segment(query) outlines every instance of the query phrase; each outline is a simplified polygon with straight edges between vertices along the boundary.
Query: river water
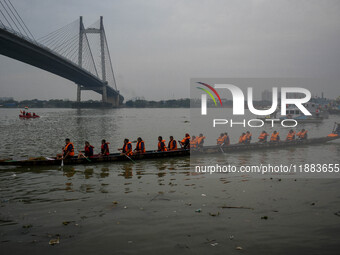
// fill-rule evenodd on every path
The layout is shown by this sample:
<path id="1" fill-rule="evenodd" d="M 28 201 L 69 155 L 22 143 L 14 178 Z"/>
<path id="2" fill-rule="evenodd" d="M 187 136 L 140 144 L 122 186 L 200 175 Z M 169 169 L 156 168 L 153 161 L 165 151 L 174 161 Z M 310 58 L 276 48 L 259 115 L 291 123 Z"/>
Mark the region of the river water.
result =
<path id="1" fill-rule="evenodd" d="M 340 178 L 255 178 L 245 175 L 218 174 L 214 175 L 194 174 L 190 166 L 190 158 L 180 158 L 149 160 L 135 163 L 129 162 L 109 164 L 25 168 L 19 167 L 0 167 L 0 250 L 1 254 L 150 254 L 253 254 L 338 254 L 340 247 Z M 169 134 L 180 140 L 185 133 L 190 131 L 190 115 L 188 109 L 80 109 L 33 109 L 42 118 L 20 121 L 17 109 L 0 109 L 0 158 L 24 159 L 28 157 L 49 156 L 59 153 L 67 136 L 74 142 L 76 149 L 82 149 L 84 141 L 88 140 L 95 148 L 95 152 L 99 151 L 101 138 L 109 141 L 111 152 L 122 146 L 122 142 L 125 137 L 135 140 L 139 135 L 145 140 L 147 149 L 156 149 L 159 134 L 168 141 Z M 323 145 L 275 150 L 238 153 L 216 156 L 218 160 L 238 165 L 263 162 L 298 163 L 322 162 L 339 163 L 340 142 Z M 327 135 L 332 128 L 334 121 L 339 121 L 339 116 L 331 116 L 324 124 L 311 124 L 307 126 L 311 137 Z M 240 130 L 229 131 L 233 143 L 237 140 Z M 49 240 L 59 238 L 60 244 L 49 246 Z M 212 162 L 212 157 L 202 157 L 201 162 Z M 216 138 L 208 138 L 206 144 L 213 144 Z"/>

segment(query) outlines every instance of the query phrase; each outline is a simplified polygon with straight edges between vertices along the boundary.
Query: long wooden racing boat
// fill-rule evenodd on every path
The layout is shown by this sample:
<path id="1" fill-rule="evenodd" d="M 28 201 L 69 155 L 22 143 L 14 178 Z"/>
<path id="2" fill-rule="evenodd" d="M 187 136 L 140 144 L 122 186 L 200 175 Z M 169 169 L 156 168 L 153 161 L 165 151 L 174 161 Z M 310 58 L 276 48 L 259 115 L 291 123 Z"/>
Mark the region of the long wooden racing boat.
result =
<path id="1" fill-rule="evenodd" d="M 64 159 L 65 160 L 57 159 L 54 157 L 40 157 L 35 159 L 21 160 L 0 160 L 0 165 L 10 165 L 29 166 L 33 166 L 62 165 L 60 164 L 67 165 L 92 164 L 97 163 L 129 161 L 148 159 L 163 158 L 170 158 L 190 155 L 190 149 L 180 149 L 175 151 L 160 152 L 150 151 L 146 151 L 146 153 L 133 155 L 128 157 L 119 153 L 111 154 L 107 156 L 100 156 L 96 155 L 92 157 L 86 158 L 88 159 L 75 157 Z"/>
<path id="2" fill-rule="evenodd" d="M 326 137 L 312 138 L 304 140 L 300 140 L 296 139 L 291 141 L 267 142 L 263 143 L 255 142 L 257 143 L 241 144 L 235 144 L 227 146 L 205 146 L 201 149 L 196 151 L 192 151 L 192 154 L 201 153 L 208 154 L 220 152 L 227 153 L 233 152 L 237 152 L 249 150 L 272 149 L 278 149 L 288 147 L 292 147 L 306 145 L 320 144 L 325 143 L 329 141 L 335 140 L 340 138 L 340 135 L 335 137 Z"/>
<path id="3" fill-rule="evenodd" d="M 193 155 L 220 153 L 225 153 L 240 152 L 250 150 L 275 149 L 279 149 L 287 147 L 309 145 L 326 143 L 326 142 L 340 138 L 340 136 L 335 137 L 327 137 L 313 138 L 305 140 L 282 141 L 278 142 L 255 143 L 245 144 L 236 144 L 225 146 L 205 146 L 199 149 L 179 149 L 175 151 L 158 152 L 152 151 L 147 151 L 146 153 L 133 155 L 128 158 L 124 155 L 120 155 L 119 153 L 111 154 L 108 156 L 98 157 L 100 156 L 94 156 L 87 159 L 74 157 L 62 160 L 64 165 L 91 164 L 108 162 L 135 161 L 147 159 L 170 158 Z M 61 159 L 40 157 L 35 159 L 21 160 L 0 160 L 0 165 L 9 165 L 32 166 L 61 165 L 62 161 Z"/>

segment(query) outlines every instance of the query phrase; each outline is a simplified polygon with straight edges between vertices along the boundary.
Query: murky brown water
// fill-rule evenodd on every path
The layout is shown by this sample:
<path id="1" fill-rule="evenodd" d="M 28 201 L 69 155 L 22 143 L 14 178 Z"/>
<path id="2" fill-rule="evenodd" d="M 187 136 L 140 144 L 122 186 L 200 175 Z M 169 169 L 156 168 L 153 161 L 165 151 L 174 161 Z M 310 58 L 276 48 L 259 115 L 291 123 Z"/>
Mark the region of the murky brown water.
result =
<path id="1" fill-rule="evenodd" d="M 190 171 L 190 158 L 174 158 L 139 162 L 79 166 L 26 168 L 5 167 L 0 170 L 0 250 L 3 254 L 155 254 L 338 254 L 340 246 L 340 179 L 306 179 L 252 178 L 246 175 L 230 176 L 226 174 L 208 175 L 198 175 Z M 12 157 L 21 158 L 40 155 L 48 156 L 58 153 L 65 137 L 70 137 L 77 147 L 82 147 L 83 140 L 88 140 L 99 150 L 100 139 L 105 138 L 111 143 L 111 151 L 120 146 L 123 138 L 143 136 L 149 149 L 156 149 L 157 135 L 181 137 L 189 128 L 189 111 L 182 109 L 128 109 L 108 110 L 34 109 L 42 118 L 35 120 L 18 120 L 16 110 L 0 108 L 0 158 Z M 237 153 L 217 158 L 237 164 L 266 161 L 276 161 L 280 158 L 304 162 L 326 157 L 334 163 L 339 163 L 340 143 L 332 143 L 327 145 L 260 152 Z M 338 117 L 332 115 L 330 121 L 323 126 L 311 125 L 310 130 L 325 132 Z M 49 241 L 60 236 L 60 245 L 50 246 Z M 210 156 L 203 160 L 211 161 Z"/>

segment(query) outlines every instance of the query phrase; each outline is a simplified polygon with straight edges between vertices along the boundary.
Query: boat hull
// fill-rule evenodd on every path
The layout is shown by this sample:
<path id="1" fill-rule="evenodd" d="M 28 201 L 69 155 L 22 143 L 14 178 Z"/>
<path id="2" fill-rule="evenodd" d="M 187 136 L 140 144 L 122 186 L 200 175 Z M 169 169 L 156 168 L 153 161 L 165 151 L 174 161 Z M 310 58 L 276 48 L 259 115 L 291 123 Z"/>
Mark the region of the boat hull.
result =
<path id="1" fill-rule="evenodd" d="M 340 109 L 330 109 L 327 111 L 331 114 L 340 114 Z"/>
<path id="2" fill-rule="evenodd" d="M 192 154 L 199 153 L 207 154 L 216 153 L 220 153 L 222 152 L 227 153 L 245 151 L 254 150 L 273 149 L 277 149 L 289 147 L 308 145 L 319 144 L 325 143 L 329 141 L 335 140 L 340 138 L 339 136 L 337 137 L 327 137 L 313 138 L 305 140 L 294 140 L 290 141 L 270 142 L 262 143 L 256 142 L 258 143 L 240 144 L 235 144 L 227 146 L 219 147 L 221 146 L 206 146 L 199 150 L 195 151 L 191 151 Z"/>
<path id="3" fill-rule="evenodd" d="M 93 156 L 88 159 L 82 158 L 79 159 L 75 157 L 63 160 L 63 165 L 70 165 L 89 164 L 102 163 L 109 162 L 107 163 L 114 162 L 119 162 L 135 160 L 153 159 L 164 158 L 169 158 L 185 156 L 190 156 L 190 150 L 178 149 L 180 150 L 163 152 L 148 151 L 142 154 L 138 154 L 130 156 L 130 159 L 124 155 L 116 154 L 111 154 L 108 156 Z M 32 166 L 38 166 L 57 165 L 61 166 L 62 160 L 53 158 L 45 158 L 47 159 L 28 160 L 14 161 L 10 160 L 4 161 L 0 161 L 0 165 L 9 165 Z"/>
<path id="4" fill-rule="evenodd" d="M 39 118 L 41 117 L 37 115 L 33 116 L 19 115 L 19 118 L 27 119 L 34 118 Z"/>

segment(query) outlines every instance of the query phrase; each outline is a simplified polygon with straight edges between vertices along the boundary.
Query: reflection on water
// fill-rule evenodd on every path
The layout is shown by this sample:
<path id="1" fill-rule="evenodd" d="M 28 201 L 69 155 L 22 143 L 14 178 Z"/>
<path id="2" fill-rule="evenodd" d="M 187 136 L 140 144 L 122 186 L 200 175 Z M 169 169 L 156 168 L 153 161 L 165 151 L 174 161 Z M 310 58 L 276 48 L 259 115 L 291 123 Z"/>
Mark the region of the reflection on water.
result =
<path id="1" fill-rule="evenodd" d="M 340 250 L 338 238 L 340 231 L 337 213 L 340 207 L 339 179 L 327 180 L 262 178 L 256 179 L 241 175 L 216 174 L 208 175 L 192 172 L 190 158 L 177 158 L 139 161 L 135 164 L 128 162 L 109 164 L 40 167 L 36 168 L 6 167 L 0 170 L 0 254 L 34 254 L 37 248 L 40 252 L 49 253 L 54 249 L 67 254 L 89 253 L 113 254 L 172 254 L 176 253 L 209 254 L 235 253 L 240 245 L 246 254 L 288 254 L 325 253 L 324 247 L 331 247 L 329 253 Z M 111 152 L 121 146 L 122 138 L 142 136 L 149 150 L 157 147 L 156 137 L 173 135 L 180 139 L 190 126 L 184 122 L 187 118 L 181 109 L 131 109 L 97 110 L 44 109 L 37 111 L 43 117 L 37 121 L 21 121 L 16 116 L 16 111 L 1 109 L 0 138 L 5 143 L 0 149 L 0 157 L 21 157 L 43 155 L 52 155 L 59 151 L 65 137 L 70 137 L 78 148 L 82 148 L 84 140 L 89 140 L 99 151 L 101 138 L 106 138 L 110 143 Z M 339 142 L 326 145 L 227 154 L 203 155 L 196 159 L 197 164 L 232 164 L 237 165 L 284 162 L 308 162 L 317 161 L 338 162 L 340 151 Z M 59 235 L 60 246 L 48 247 L 49 240 Z M 315 126 L 314 132 L 325 128 Z M 155 123 L 155 115 L 159 117 Z"/>
<path id="2" fill-rule="evenodd" d="M 124 176 L 125 179 L 129 179 L 132 178 L 133 175 L 132 170 L 132 163 L 127 163 L 123 165 L 122 168 L 123 170 L 121 174 L 120 175 L 120 176 Z"/>

